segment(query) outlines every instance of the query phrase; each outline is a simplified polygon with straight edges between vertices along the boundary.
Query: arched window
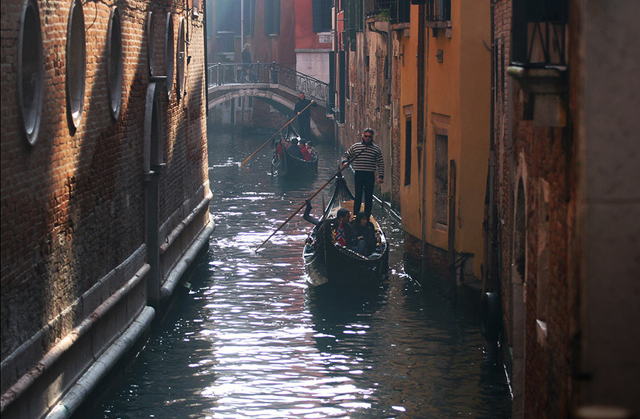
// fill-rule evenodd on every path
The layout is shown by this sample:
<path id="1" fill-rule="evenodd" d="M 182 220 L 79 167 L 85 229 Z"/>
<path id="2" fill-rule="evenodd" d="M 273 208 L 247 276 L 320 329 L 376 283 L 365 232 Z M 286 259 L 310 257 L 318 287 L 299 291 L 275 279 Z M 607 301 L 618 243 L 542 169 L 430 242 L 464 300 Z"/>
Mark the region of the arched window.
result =
<path id="1" fill-rule="evenodd" d="M 22 118 L 24 131 L 28 142 L 33 146 L 36 142 L 40 126 L 43 103 L 43 56 L 42 35 L 38 8 L 36 0 L 27 0 L 24 5 L 22 13 L 18 43 L 18 90 L 19 108 Z"/>
<path id="2" fill-rule="evenodd" d="M 85 92 L 86 72 L 86 53 L 85 28 L 82 4 L 80 0 L 73 0 L 70 10 L 67 31 L 66 58 L 66 89 L 67 107 L 68 115 L 74 129 L 77 129 L 82 119 Z"/>
<path id="3" fill-rule="evenodd" d="M 108 30 L 108 80 L 110 113 L 114 120 L 118 120 L 121 109 L 122 97 L 123 75 L 122 33 L 120 14 L 118 8 L 114 7 L 112 10 Z"/>

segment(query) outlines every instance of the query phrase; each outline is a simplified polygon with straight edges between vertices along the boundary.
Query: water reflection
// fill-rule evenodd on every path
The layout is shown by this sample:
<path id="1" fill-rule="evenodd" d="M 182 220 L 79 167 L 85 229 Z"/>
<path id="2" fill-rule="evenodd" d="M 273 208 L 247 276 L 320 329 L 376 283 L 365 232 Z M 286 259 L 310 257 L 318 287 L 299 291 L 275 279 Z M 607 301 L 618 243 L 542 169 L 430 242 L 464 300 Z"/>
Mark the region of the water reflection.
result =
<path id="1" fill-rule="evenodd" d="M 216 135 L 210 143 L 211 185 L 214 197 L 211 209 L 217 225 L 207 258 L 194 270 L 190 290 L 180 290 L 167 317 L 128 371 L 88 417 L 123 418 L 445 418 L 457 417 L 508 418 L 511 403 L 501 368 L 487 359 L 475 319 L 462 309 L 454 310 L 443 300 L 420 289 L 402 270 L 402 232 L 398 223 L 375 208 L 392 244 L 389 275 L 374 294 L 361 298 L 335 296 L 327 300 L 306 287 L 301 253 L 310 225 L 297 215 L 258 252 L 254 250 L 336 171 L 338 156 L 330 145 L 319 145 L 320 171 L 315 179 L 287 182 L 269 176 L 270 160 L 268 149 L 251 161 L 246 169 L 238 164 L 264 142 L 268 135 L 243 135 L 209 130 Z M 314 200 L 314 207 L 321 208 L 323 194 L 328 201 L 330 186 Z"/>

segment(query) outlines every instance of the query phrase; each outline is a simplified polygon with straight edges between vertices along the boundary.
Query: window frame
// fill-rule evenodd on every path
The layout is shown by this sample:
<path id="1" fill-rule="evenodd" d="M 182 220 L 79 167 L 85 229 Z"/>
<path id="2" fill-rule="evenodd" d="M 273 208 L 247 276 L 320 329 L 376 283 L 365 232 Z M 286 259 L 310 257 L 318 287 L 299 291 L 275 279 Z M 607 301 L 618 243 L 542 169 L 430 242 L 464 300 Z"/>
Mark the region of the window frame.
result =
<path id="1" fill-rule="evenodd" d="M 165 86 L 167 98 L 169 101 L 171 100 L 174 83 L 176 77 L 175 72 L 176 62 L 174 61 L 175 51 L 174 31 L 173 13 L 168 11 L 165 29 L 165 71 L 166 79 Z"/>
<path id="2" fill-rule="evenodd" d="M 279 36 L 280 34 L 281 13 L 280 0 L 265 0 L 264 7 L 265 7 L 264 22 L 265 35 L 270 37 Z"/>
<path id="3" fill-rule="evenodd" d="M 112 9 L 109 21 L 108 32 L 107 36 L 108 42 L 108 55 L 107 74 L 109 94 L 109 107 L 110 113 L 114 121 L 118 120 L 121 112 L 122 102 L 123 74 L 123 55 L 122 32 L 122 22 L 118 8 L 115 5 Z"/>
<path id="4" fill-rule="evenodd" d="M 44 67 L 42 29 L 37 0 L 26 0 L 21 13 L 17 57 L 17 83 L 18 99 L 23 131 L 28 142 L 32 146 L 36 144 L 39 132 L 42 117 L 44 96 Z M 26 27 L 31 15 L 33 18 L 34 28 Z M 35 67 L 33 71 L 25 74 L 27 68 Z M 29 84 L 32 89 L 25 89 L 25 83 Z M 35 41 L 35 45 L 25 40 Z M 29 60 L 25 61 L 25 55 L 29 56 Z M 35 62 L 31 62 L 31 58 L 35 58 Z M 30 39 L 34 34 L 36 39 Z M 35 52 L 35 57 L 30 55 Z"/>
<path id="5" fill-rule="evenodd" d="M 434 189 L 433 193 L 434 201 L 434 209 L 433 218 L 435 226 L 448 227 L 448 216 L 449 172 L 448 141 L 448 132 L 444 131 L 435 132 L 434 139 Z M 441 140 L 445 140 L 444 145 L 446 149 L 440 149 L 438 144 L 442 145 Z M 439 180 L 443 181 L 443 185 L 438 185 Z M 446 154 L 441 162 L 442 153 Z"/>
<path id="6" fill-rule="evenodd" d="M 72 0 L 70 8 L 67 29 L 66 55 L 65 68 L 65 86 L 67 111 L 71 127 L 75 130 L 79 128 L 83 116 L 86 87 L 86 43 L 84 14 L 82 4 L 80 0 Z"/>

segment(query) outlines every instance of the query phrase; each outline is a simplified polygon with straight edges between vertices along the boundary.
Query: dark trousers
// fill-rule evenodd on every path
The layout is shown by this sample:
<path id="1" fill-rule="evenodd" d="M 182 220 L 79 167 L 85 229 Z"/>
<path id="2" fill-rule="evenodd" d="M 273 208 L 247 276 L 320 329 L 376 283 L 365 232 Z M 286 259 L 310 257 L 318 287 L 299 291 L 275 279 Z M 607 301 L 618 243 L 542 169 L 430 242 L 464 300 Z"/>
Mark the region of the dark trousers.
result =
<path id="1" fill-rule="evenodd" d="M 299 133 L 301 137 L 302 138 L 306 140 L 310 140 L 310 132 L 311 134 L 310 125 L 310 117 L 306 115 L 302 114 L 298 118 L 299 127 L 300 131 Z M 308 109 L 307 111 L 304 112 L 308 112 Z"/>
<path id="2" fill-rule="evenodd" d="M 240 76 L 240 80 L 238 80 L 238 82 L 243 83 L 246 75 L 248 77 L 250 82 L 252 82 L 251 68 L 251 64 L 243 64 L 242 67 L 241 75 Z"/>
<path id="3" fill-rule="evenodd" d="M 364 202 L 365 206 L 364 211 L 367 215 L 371 216 L 373 194 L 375 179 L 375 172 L 367 171 L 356 171 L 354 177 L 354 186 L 355 190 L 354 195 L 354 204 L 353 215 L 355 216 L 360 210 L 363 192 L 364 194 Z"/>

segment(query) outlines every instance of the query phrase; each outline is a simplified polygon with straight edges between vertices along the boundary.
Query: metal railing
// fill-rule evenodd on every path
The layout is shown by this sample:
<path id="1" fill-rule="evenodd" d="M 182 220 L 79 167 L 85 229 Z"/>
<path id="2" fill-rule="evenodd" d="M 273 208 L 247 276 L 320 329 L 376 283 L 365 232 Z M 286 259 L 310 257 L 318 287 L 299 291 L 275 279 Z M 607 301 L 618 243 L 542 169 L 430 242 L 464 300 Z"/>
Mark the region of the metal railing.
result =
<path id="1" fill-rule="evenodd" d="M 233 84 L 263 84 L 278 85 L 292 90 L 296 92 L 303 92 L 308 99 L 312 99 L 329 108 L 333 106 L 330 100 L 330 91 L 329 84 L 304 74 L 285 66 L 275 63 L 268 64 L 258 63 L 247 64 L 239 63 L 216 63 L 208 66 L 208 78 L 209 86 L 212 87 Z"/>

